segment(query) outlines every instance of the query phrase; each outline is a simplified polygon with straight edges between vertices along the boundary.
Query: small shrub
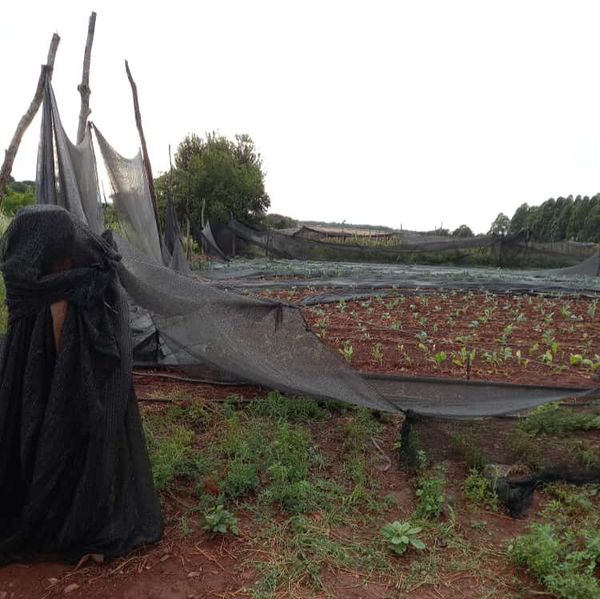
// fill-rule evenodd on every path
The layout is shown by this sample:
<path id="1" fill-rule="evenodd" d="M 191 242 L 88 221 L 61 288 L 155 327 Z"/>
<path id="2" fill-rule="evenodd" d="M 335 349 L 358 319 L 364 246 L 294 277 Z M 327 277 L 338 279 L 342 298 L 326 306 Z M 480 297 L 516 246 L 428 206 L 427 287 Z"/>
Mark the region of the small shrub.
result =
<path id="1" fill-rule="evenodd" d="M 397 555 L 403 555 L 409 548 L 413 548 L 419 551 L 424 550 L 427 546 L 417 537 L 423 528 L 414 526 L 409 522 L 403 522 L 395 521 L 385 525 L 381 530 L 381 534 L 390 551 Z"/>

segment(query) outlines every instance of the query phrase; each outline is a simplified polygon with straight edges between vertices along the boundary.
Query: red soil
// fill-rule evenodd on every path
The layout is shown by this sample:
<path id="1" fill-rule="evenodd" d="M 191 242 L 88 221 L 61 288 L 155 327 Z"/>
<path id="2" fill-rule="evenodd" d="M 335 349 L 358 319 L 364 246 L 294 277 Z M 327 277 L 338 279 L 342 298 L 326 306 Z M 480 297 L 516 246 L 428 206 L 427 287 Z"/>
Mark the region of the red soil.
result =
<path id="1" fill-rule="evenodd" d="M 470 374 L 471 379 L 555 386 L 593 387 L 599 385 L 590 366 L 570 364 L 570 355 L 577 355 L 597 361 L 594 356 L 600 353 L 600 304 L 594 315 L 590 299 L 573 297 L 552 298 L 542 296 L 443 293 L 422 295 L 414 294 L 325 305 L 304 309 L 305 316 L 313 328 L 334 351 L 340 351 L 345 341 L 352 349 L 351 366 L 364 372 L 455 378 L 467 378 L 467 366 L 452 361 L 462 348 L 476 351 Z M 556 344 L 551 363 L 544 363 L 542 356 L 551 349 L 553 340 Z M 433 357 L 442 353 L 447 356 L 439 365 Z M 502 355 L 505 347 L 510 348 L 510 358 Z M 508 326 L 513 328 L 503 341 Z"/>

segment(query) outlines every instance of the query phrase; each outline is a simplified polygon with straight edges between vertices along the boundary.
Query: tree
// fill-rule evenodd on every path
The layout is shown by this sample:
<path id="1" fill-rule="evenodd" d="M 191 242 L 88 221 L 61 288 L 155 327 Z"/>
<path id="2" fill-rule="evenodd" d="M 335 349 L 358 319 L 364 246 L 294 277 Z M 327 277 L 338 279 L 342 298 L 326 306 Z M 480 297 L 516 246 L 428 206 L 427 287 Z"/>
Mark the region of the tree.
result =
<path id="1" fill-rule="evenodd" d="M 473 232 L 470 227 L 465 224 L 462 224 L 450 234 L 452 235 L 450 236 L 462 238 L 468 237 L 472 237 L 474 236 Z"/>
<path id="2" fill-rule="evenodd" d="M 22 182 L 11 181 L 7 187 L 5 193 L 2 206 L 2 211 L 8 216 L 14 216 L 21 208 L 35 203 L 35 182 L 29 181 L 20 181 Z"/>
<path id="3" fill-rule="evenodd" d="M 530 225 L 529 221 L 531 212 L 532 210 L 527 203 L 525 203 L 518 207 L 510 222 L 509 231 L 510 234 L 515 234 L 528 229 Z"/>
<path id="4" fill-rule="evenodd" d="M 298 226 L 298 221 L 290 217 L 289 217 L 274 213 L 266 214 L 263 220 L 263 224 L 269 228 L 276 229 L 291 229 Z"/>
<path id="5" fill-rule="evenodd" d="M 496 218 L 493 222 L 489 231 L 487 235 L 492 235 L 503 236 L 507 234 L 509 230 L 510 226 L 510 219 L 503 213 L 499 213 Z"/>
<path id="6" fill-rule="evenodd" d="M 175 155 L 175 167 L 172 173 L 165 173 L 155 181 L 160 212 L 163 219 L 167 196 L 171 193 L 178 216 L 183 223 L 189 222 L 193 228 L 199 229 L 207 218 L 214 222 L 225 223 L 232 217 L 244 222 L 255 222 L 261 219 L 270 205 L 270 199 L 265 190 L 262 159 L 255 147 L 253 140 L 246 134 L 236 135 L 234 140 L 212 133 L 202 138 L 194 134 L 187 136 L 179 145 Z"/>

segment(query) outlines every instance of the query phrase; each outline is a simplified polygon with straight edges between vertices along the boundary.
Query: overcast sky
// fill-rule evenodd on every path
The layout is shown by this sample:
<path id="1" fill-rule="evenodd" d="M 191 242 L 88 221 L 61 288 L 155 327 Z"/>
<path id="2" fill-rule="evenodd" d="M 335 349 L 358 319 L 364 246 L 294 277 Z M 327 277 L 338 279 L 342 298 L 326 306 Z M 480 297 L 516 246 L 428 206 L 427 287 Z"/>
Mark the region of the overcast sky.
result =
<path id="1" fill-rule="evenodd" d="M 2 65 L 0 147 L 7 147 L 17 122 L 30 102 L 53 31 L 61 35 L 53 80 L 62 119 L 69 135 L 75 136 L 79 107 L 78 84 L 90 11 L 98 12 L 91 70 L 92 120 L 122 155 L 134 155 L 138 146 L 130 93 L 122 62 L 127 57 L 138 86 L 143 120 L 155 173 L 168 169 L 168 145 L 175 147 L 187 133 L 216 130 L 227 135 L 250 133 L 264 159 L 272 211 L 303 219 L 332 220 L 419 229 L 466 224 L 483 233 L 500 210 L 511 216 L 520 203 L 538 204 L 551 197 L 600 192 L 600 2 L 534 0 L 417 1 L 247 0 L 140 2 L 105 0 L 93 2 L 6 0 L 0 10 L 0 53 Z M 17 179 L 34 178 L 39 125 L 38 118 L 27 132 L 12 173 Z"/>

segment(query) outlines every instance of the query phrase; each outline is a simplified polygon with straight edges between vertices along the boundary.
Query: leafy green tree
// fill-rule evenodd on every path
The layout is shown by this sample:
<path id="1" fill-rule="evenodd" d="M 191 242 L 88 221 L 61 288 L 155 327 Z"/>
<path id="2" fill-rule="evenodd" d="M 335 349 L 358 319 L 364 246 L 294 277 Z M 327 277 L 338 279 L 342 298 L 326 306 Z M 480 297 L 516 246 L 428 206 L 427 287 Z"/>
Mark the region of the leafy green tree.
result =
<path id="1" fill-rule="evenodd" d="M 509 230 L 510 226 L 510 218 L 503 213 L 499 213 L 491 225 L 488 235 L 494 235 L 503 236 L 507 234 Z"/>
<path id="2" fill-rule="evenodd" d="M 462 224 L 451 233 L 451 236 L 456 237 L 463 238 L 468 237 L 472 237 L 474 236 L 473 232 L 470 227 L 465 224 Z"/>
<path id="3" fill-rule="evenodd" d="M 244 134 L 235 136 L 234 140 L 212 133 L 203 138 L 194 134 L 187 136 L 180 144 L 175 155 L 175 167 L 172 173 L 165 173 L 155 180 L 160 214 L 163 219 L 167 197 L 171 192 L 179 219 L 185 227 L 188 221 L 193 228 L 200 228 L 207 218 L 214 222 L 225 223 L 232 217 L 244 222 L 258 222 L 271 204 L 265 189 L 262 159 L 250 137 Z"/>
<path id="4" fill-rule="evenodd" d="M 510 234 L 515 234 L 528 229 L 529 225 L 530 215 L 532 210 L 527 203 L 524 203 L 516 210 L 510 222 L 509 231 Z"/>

